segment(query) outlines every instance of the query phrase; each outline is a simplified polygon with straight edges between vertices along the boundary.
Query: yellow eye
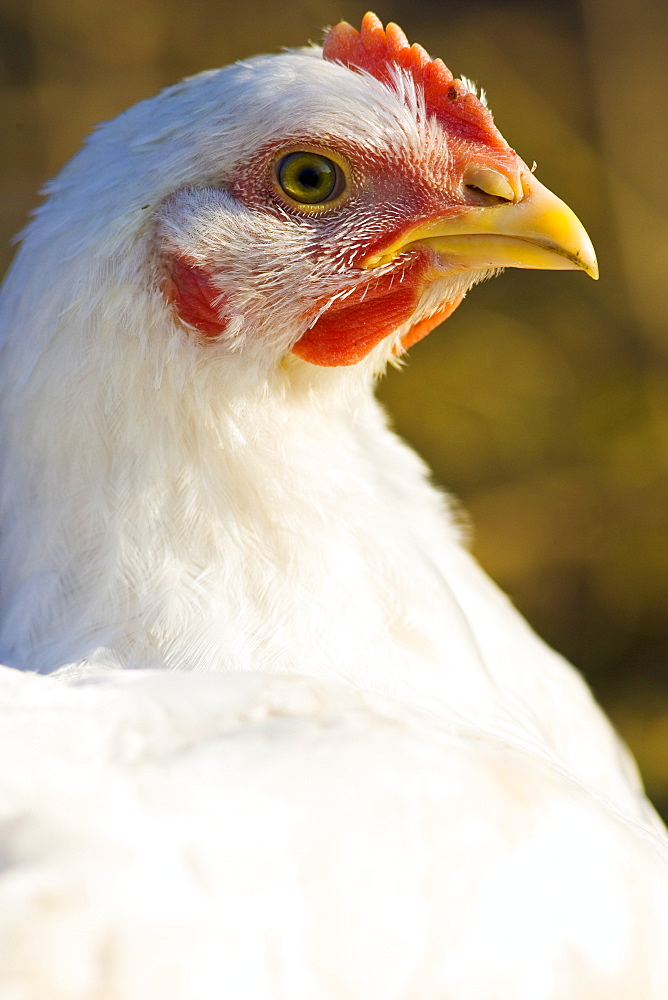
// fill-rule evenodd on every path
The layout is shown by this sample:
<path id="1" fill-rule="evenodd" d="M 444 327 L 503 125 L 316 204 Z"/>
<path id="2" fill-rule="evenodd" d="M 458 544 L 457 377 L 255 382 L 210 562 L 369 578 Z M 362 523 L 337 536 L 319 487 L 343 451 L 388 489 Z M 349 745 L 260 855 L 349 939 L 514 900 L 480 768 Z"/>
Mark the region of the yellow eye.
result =
<path id="1" fill-rule="evenodd" d="M 324 155 L 310 151 L 296 151 L 285 156 L 277 163 L 276 176 L 278 184 L 284 193 L 293 201 L 308 206 L 315 206 L 327 203 L 335 199 L 342 191 L 345 186 L 345 177 L 339 165 Z"/>

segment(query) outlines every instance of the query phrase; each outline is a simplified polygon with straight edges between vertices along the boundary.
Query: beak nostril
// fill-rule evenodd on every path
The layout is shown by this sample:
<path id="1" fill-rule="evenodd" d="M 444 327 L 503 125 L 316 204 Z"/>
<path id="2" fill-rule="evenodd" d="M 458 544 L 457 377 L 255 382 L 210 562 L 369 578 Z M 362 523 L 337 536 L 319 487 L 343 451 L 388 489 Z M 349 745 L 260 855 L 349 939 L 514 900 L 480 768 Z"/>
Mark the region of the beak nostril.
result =
<path id="1" fill-rule="evenodd" d="M 492 194 L 479 186 L 467 184 L 464 189 L 474 196 L 476 205 L 487 206 L 509 203 L 511 199 Z"/>
<path id="2" fill-rule="evenodd" d="M 491 203 L 508 202 L 514 203 L 518 201 L 520 197 L 508 177 L 496 170 L 489 168 L 477 166 L 466 169 L 463 179 L 463 183 L 466 189 L 485 199 L 492 199 Z"/>

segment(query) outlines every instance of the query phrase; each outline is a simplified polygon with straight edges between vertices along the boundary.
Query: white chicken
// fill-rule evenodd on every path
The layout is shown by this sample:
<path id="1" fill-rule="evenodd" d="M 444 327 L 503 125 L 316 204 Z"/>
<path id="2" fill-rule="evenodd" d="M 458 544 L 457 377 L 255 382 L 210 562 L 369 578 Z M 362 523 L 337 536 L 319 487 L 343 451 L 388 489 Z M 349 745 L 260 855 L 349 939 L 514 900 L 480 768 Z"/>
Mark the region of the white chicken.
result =
<path id="1" fill-rule="evenodd" d="M 668 986 L 668 842 L 626 752 L 575 671 L 539 640 L 468 555 L 446 499 L 429 484 L 422 462 L 390 431 L 373 394 L 374 380 L 389 362 L 450 314 L 470 287 L 505 266 L 578 269 L 597 275 L 593 249 L 579 222 L 508 147 L 478 96 L 396 28 L 366 14 L 359 33 L 343 22 L 329 31 L 323 47 L 262 57 L 186 80 L 101 127 L 52 184 L 24 239 L 0 298 L 2 416 L 0 518 L 1 843 L 6 866 L 0 882 L 0 997 L 15 1000 L 437 1000 L 666 1000 Z"/>

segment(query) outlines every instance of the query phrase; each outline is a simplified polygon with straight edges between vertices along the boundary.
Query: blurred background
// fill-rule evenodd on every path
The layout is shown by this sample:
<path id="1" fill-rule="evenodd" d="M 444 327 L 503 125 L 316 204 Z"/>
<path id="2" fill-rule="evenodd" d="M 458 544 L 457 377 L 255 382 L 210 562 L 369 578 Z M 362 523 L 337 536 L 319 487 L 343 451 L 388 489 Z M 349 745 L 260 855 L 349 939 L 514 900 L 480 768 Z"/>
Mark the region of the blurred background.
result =
<path id="1" fill-rule="evenodd" d="M 598 284 L 576 273 L 512 271 L 477 289 L 447 323 L 412 350 L 404 372 L 390 372 L 379 390 L 399 430 L 428 459 L 437 481 L 458 497 L 471 522 L 473 552 L 541 634 L 580 668 L 640 762 L 649 792 L 668 816 L 668 273 L 668 6 L 658 0 L 453 0 L 378 0 L 374 8 L 383 21 L 394 20 L 457 75 L 465 74 L 485 87 L 500 130 L 546 184 L 567 201 L 585 223 L 599 254 L 601 278 Z M 286 7 L 269 0 L 187 0 L 0 0 L 0 273 L 11 260 L 10 239 L 21 229 L 43 183 L 69 159 L 93 125 L 183 76 L 253 54 L 320 40 L 322 27 L 344 18 L 358 26 L 367 4 L 349 0 L 295 0 Z"/>

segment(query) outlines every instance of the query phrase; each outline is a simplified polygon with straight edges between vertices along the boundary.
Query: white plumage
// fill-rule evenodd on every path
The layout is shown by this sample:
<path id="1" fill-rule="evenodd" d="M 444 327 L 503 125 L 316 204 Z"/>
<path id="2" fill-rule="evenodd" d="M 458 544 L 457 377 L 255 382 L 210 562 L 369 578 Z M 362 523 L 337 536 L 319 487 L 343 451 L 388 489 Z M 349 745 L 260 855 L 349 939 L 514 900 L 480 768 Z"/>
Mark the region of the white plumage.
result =
<path id="1" fill-rule="evenodd" d="M 413 243 L 365 268 L 383 237 L 423 224 L 437 187 L 439 225 L 528 203 L 534 183 L 512 151 L 489 154 L 433 114 L 416 70 L 398 64 L 391 43 L 391 79 L 314 50 L 264 57 L 187 80 L 102 127 L 55 181 L 27 233 L 2 293 L 2 439 L 0 672 L 3 848 L 8 864 L 0 884 L 0 996 L 20 1000 L 211 1000 L 478 998 L 489 1000 L 663 1000 L 668 990 L 668 850 L 663 827 L 645 798 L 631 760 L 574 670 L 542 643 L 472 561 L 445 498 L 428 483 L 422 462 L 389 430 L 372 384 L 417 323 L 428 319 L 499 265 L 494 256 L 465 267 L 457 239 L 421 230 L 432 267 L 408 313 L 352 364 L 303 360 L 298 347 L 334 309 L 371 299 L 386 278 L 390 296 L 410 286 Z M 346 161 L 347 200 L 317 213 L 287 202 L 276 183 L 275 150 L 327 150 Z M 181 260 L 214 289 L 206 313 L 221 320 L 216 337 L 183 313 L 183 298 L 197 311 L 201 297 L 171 286 Z M 366 18 L 363 38 L 379 28 Z"/>

